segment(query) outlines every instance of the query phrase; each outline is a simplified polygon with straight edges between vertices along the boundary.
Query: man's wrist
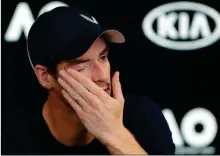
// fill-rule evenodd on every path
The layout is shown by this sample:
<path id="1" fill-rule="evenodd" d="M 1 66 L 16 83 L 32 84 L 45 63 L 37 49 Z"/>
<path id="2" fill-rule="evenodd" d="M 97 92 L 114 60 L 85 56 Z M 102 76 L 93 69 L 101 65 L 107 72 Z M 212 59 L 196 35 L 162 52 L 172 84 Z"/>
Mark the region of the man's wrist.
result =
<path id="1" fill-rule="evenodd" d="M 117 129 L 113 135 L 108 137 L 107 140 L 108 140 L 105 145 L 107 149 L 108 149 L 111 154 L 145 154 L 145 155 L 147 154 L 144 150 L 139 144 L 136 140 L 132 133 L 126 128 L 124 127 L 119 128 L 121 129 Z"/>

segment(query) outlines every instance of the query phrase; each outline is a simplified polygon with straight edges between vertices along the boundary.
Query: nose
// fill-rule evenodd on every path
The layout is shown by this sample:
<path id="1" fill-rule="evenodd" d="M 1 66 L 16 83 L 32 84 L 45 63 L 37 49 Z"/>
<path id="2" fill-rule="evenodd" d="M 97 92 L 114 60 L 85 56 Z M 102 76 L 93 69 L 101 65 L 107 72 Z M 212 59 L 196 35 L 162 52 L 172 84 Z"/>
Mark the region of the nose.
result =
<path id="1" fill-rule="evenodd" d="M 108 67 L 105 65 L 100 63 L 96 63 L 95 67 L 93 69 L 92 74 L 92 78 L 93 82 L 97 82 L 95 83 L 102 82 L 106 82 L 108 81 L 109 73 L 110 75 L 109 67 Z"/>

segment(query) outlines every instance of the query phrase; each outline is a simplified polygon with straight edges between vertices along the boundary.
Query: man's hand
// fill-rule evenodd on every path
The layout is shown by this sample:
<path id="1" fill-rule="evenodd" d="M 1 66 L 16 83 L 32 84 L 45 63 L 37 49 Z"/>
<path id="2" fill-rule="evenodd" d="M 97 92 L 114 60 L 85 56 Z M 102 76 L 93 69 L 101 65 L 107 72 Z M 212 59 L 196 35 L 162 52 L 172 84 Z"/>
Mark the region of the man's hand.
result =
<path id="1" fill-rule="evenodd" d="M 123 117 L 124 99 L 121 88 L 121 85 L 119 79 L 119 74 L 117 71 L 114 75 L 112 79 L 112 83 L 113 97 L 109 95 L 102 89 L 93 82 L 90 79 L 76 71 L 68 68 L 67 72 L 63 70 L 60 73 L 60 77 L 58 81 L 63 88 L 62 92 L 64 96 L 75 111 L 89 132 L 93 135 L 103 143 L 108 145 L 108 142 L 115 133 L 124 130 L 123 122 L 122 121 Z"/>
<path id="2" fill-rule="evenodd" d="M 95 137 L 104 145 L 105 145 L 111 154 L 147 154 L 135 139 L 128 129 L 125 128 L 123 124 L 123 120 L 124 98 L 122 92 L 121 85 L 119 79 L 119 72 L 115 73 L 112 79 L 112 85 L 113 97 L 107 94 L 106 92 L 85 76 L 74 70 L 68 68 L 67 72 L 63 70 L 59 72 L 60 76 L 57 81 L 59 82 L 63 88 L 62 93 L 69 103 L 73 109 L 74 109 L 88 131 Z"/>

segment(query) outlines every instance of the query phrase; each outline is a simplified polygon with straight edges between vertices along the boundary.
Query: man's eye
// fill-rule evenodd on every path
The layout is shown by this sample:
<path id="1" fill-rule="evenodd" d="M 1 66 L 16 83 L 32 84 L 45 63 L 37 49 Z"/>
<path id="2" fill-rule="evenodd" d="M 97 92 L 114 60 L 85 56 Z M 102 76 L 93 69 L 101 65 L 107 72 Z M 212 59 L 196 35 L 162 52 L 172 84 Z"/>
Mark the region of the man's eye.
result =
<path id="1" fill-rule="evenodd" d="M 78 73 L 79 72 L 83 71 L 86 67 L 87 66 L 77 69 Z"/>
<path id="2" fill-rule="evenodd" d="M 104 55 L 99 58 L 103 61 L 104 61 L 108 60 L 108 56 L 106 55 Z"/>
<path id="3" fill-rule="evenodd" d="M 80 72 L 84 70 L 84 68 L 83 69 L 79 69 L 76 71 Z"/>
<path id="4" fill-rule="evenodd" d="M 83 71 L 84 70 L 90 66 L 88 65 L 84 65 L 80 67 L 76 70 L 79 72 Z"/>

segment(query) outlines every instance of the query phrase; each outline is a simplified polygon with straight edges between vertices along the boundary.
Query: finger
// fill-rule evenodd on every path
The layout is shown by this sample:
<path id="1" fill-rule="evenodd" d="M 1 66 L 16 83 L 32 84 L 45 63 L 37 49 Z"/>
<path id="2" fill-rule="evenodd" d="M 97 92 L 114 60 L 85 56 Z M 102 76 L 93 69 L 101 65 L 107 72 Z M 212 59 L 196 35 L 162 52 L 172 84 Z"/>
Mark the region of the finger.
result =
<path id="1" fill-rule="evenodd" d="M 101 98 L 105 99 L 106 97 L 106 92 L 102 89 L 90 79 L 87 77 L 72 69 L 69 69 L 67 70 L 68 74 L 69 74 L 82 85 L 90 92 L 95 95 Z"/>
<path id="2" fill-rule="evenodd" d="M 67 73 L 65 73 L 67 72 L 63 70 L 59 72 L 61 77 L 66 83 L 70 85 L 72 89 L 70 90 L 73 90 L 79 94 L 87 103 L 89 103 L 94 100 L 96 100 L 95 96 L 91 93 L 76 80 Z"/>
<path id="3" fill-rule="evenodd" d="M 74 89 L 61 78 L 58 78 L 58 80 L 59 84 L 63 87 L 64 91 L 71 97 L 71 99 L 75 100 L 75 102 L 77 102 L 83 109 L 89 104 L 86 104 L 86 102 L 76 91 L 75 93 Z M 80 99 L 77 98 L 81 97 Z"/>
<path id="4" fill-rule="evenodd" d="M 68 93 L 64 90 L 61 91 L 64 97 L 68 102 L 72 108 L 76 111 L 77 114 L 82 112 L 82 107 L 74 101 Z"/>
<path id="5" fill-rule="evenodd" d="M 115 74 L 114 74 L 112 79 L 112 83 L 113 97 L 121 103 L 124 104 L 124 99 L 123 95 L 120 81 L 119 76 L 119 72 L 115 72 Z"/>

